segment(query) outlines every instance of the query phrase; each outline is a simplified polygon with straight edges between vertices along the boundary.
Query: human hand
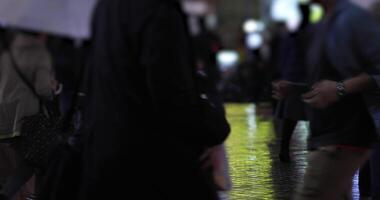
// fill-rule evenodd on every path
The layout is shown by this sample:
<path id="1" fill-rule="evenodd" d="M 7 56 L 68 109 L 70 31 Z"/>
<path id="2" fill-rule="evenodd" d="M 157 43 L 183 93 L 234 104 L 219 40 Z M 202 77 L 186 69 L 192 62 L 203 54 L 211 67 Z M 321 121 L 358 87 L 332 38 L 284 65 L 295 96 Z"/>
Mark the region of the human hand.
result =
<path id="1" fill-rule="evenodd" d="M 62 84 L 60 84 L 57 80 L 53 79 L 50 81 L 50 85 L 55 95 L 57 95 L 61 93 L 62 91 Z"/>
<path id="2" fill-rule="evenodd" d="M 290 94 L 290 82 L 285 80 L 279 80 L 272 83 L 273 90 L 272 93 L 272 96 L 273 98 L 278 100 L 281 99 L 288 97 Z"/>
<path id="3" fill-rule="evenodd" d="M 53 79 L 51 79 L 50 82 L 50 87 L 55 91 L 58 89 L 59 83 L 57 80 Z"/>
<path id="4" fill-rule="evenodd" d="M 323 80 L 323 81 L 315 83 L 313 86 L 311 91 L 303 95 L 302 95 L 304 102 L 316 108 L 321 108 L 319 109 L 325 108 L 338 101 L 339 98 L 337 94 L 337 82 L 328 80 Z"/>
<path id="5" fill-rule="evenodd" d="M 205 150 L 199 160 L 201 165 L 201 167 L 204 171 L 205 170 L 211 167 L 212 165 L 212 154 L 214 150 L 214 148 L 210 148 L 206 150 Z"/>

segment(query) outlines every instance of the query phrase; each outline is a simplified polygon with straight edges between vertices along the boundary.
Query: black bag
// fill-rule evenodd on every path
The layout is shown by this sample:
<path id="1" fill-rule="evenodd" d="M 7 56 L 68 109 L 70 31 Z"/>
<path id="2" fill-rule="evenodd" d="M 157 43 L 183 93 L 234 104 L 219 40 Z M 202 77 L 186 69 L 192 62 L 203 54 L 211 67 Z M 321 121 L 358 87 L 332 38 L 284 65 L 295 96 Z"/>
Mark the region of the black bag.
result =
<path id="1" fill-rule="evenodd" d="M 60 144 L 64 142 L 74 129 L 67 127 L 70 123 L 66 123 L 66 118 L 59 115 L 58 108 L 56 109 L 47 102 L 44 102 L 35 90 L 33 84 L 29 82 L 27 78 L 23 75 L 16 62 L 10 50 L 9 51 L 9 56 L 16 72 L 25 84 L 39 100 L 40 104 L 40 112 L 34 115 L 24 117 L 21 121 L 21 131 L 20 135 L 21 141 L 21 146 L 20 153 L 27 163 L 36 168 L 46 168 L 52 158 L 52 156 Z"/>
<path id="2" fill-rule="evenodd" d="M 61 119 L 56 117 L 48 116 L 42 112 L 38 113 L 38 114 L 26 117 L 22 119 L 21 136 L 21 144 L 22 142 L 21 154 L 27 163 L 35 167 L 41 168 L 45 168 L 49 163 L 60 144 L 65 143 L 66 139 L 63 127 L 63 123 Z"/>

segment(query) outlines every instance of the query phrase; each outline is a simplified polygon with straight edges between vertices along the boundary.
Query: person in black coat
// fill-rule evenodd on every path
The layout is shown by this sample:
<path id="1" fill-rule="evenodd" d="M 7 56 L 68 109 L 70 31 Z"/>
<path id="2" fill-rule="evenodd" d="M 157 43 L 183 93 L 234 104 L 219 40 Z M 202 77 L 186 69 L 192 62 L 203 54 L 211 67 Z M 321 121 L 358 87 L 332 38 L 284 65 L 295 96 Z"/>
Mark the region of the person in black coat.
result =
<path id="1" fill-rule="evenodd" d="M 283 37 L 283 40 L 279 49 L 280 50 L 279 61 L 276 67 L 279 79 L 274 82 L 274 87 L 280 87 L 284 79 L 287 82 L 306 83 L 305 76 L 306 78 L 306 54 L 308 47 L 308 42 L 312 37 L 311 25 L 309 21 L 310 9 L 310 4 L 299 4 L 299 10 L 300 8 L 302 18 L 300 26 L 297 31 L 290 33 Z M 275 114 L 276 117 L 279 121 L 279 132 L 281 136 L 279 158 L 281 162 L 287 163 L 291 162 L 290 151 L 290 142 L 299 120 L 307 120 L 305 105 L 300 96 L 296 95 L 292 95 L 284 99 L 280 99 L 276 107 Z"/>
<path id="2" fill-rule="evenodd" d="M 230 129 L 222 110 L 208 101 L 207 96 L 200 94 L 196 80 L 193 54 L 185 17 L 178 2 L 174 0 L 101 0 L 96 8 L 93 21 L 93 44 L 90 62 L 89 79 L 85 119 L 86 138 L 84 148 L 84 171 L 81 192 L 78 198 L 82 200 L 92 199 L 129 199 L 202 200 L 218 199 L 212 180 L 207 174 L 207 149 L 223 143 L 229 134 Z"/>

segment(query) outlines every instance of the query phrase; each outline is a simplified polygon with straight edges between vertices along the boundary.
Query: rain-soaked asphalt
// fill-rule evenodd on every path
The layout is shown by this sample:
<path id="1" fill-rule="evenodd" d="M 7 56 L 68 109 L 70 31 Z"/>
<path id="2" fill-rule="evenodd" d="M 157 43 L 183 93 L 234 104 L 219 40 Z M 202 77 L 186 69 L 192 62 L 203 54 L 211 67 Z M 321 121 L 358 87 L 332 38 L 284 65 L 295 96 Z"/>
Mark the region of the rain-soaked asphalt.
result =
<path id="1" fill-rule="evenodd" d="M 233 185 L 233 190 L 226 194 L 222 194 L 224 200 L 284 200 L 291 199 L 291 195 L 297 184 L 301 181 L 307 163 L 306 158 L 306 140 L 308 133 L 307 122 L 299 122 L 291 143 L 291 152 L 292 162 L 288 164 L 281 163 L 278 159 L 278 137 L 275 132 L 273 122 L 268 115 L 270 115 L 270 109 L 263 109 L 250 104 L 227 104 L 226 107 L 228 119 L 232 127 L 232 132 L 226 143 L 230 165 L 230 173 L 232 177 Z M 358 199 L 358 194 L 357 184 L 354 184 L 354 199 Z M 358 183 L 355 179 L 354 183 Z"/>

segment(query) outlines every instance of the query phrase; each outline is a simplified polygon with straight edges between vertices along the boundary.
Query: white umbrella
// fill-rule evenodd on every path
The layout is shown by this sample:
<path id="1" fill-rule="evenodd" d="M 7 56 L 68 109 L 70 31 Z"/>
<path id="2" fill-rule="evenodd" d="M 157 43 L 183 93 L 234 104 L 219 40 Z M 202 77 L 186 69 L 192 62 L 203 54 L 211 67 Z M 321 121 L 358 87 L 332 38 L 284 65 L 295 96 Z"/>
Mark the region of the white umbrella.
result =
<path id="1" fill-rule="evenodd" d="M 0 0 L 0 23 L 6 26 L 34 31 L 43 32 L 79 39 L 87 39 L 90 35 L 90 23 L 93 10 L 97 0 Z"/>

